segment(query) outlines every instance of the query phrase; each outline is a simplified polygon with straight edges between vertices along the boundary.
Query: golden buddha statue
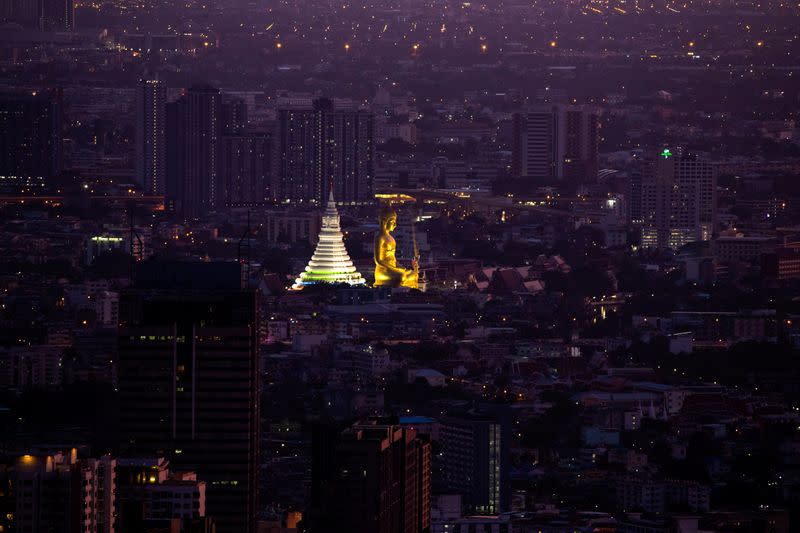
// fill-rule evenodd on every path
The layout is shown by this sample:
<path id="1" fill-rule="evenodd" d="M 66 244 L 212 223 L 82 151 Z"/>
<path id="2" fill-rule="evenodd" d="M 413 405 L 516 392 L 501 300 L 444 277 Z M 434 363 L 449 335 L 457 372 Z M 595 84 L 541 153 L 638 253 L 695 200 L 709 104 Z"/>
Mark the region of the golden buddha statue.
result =
<path id="1" fill-rule="evenodd" d="M 381 210 L 380 219 L 380 230 L 375 239 L 374 248 L 375 274 L 374 286 L 380 286 L 418 288 L 419 268 L 417 259 L 412 260 L 412 269 L 406 269 L 398 266 L 396 256 L 396 242 L 391 233 L 397 226 L 397 214 L 391 207 L 387 206 Z"/>

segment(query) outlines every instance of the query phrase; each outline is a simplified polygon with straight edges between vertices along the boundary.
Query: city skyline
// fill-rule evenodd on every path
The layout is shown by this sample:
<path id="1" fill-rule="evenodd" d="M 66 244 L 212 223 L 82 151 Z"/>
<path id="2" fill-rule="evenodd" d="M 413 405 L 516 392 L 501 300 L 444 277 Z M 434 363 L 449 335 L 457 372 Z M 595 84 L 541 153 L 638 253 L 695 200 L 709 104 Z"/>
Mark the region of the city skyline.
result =
<path id="1" fill-rule="evenodd" d="M 343 1 L 0 0 L 0 533 L 790 533 L 800 529 L 800 174 L 800 5 L 784 1 L 440 0 Z"/>

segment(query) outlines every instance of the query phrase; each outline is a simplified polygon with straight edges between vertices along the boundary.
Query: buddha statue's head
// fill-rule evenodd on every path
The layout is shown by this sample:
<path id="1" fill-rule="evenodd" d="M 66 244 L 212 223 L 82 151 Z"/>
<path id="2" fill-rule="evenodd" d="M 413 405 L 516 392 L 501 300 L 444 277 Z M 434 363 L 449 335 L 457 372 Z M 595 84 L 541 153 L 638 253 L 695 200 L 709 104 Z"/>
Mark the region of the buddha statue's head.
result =
<path id="1" fill-rule="evenodd" d="M 395 211 L 390 206 L 386 206 L 381 209 L 380 216 L 380 225 L 382 230 L 386 232 L 392 232 L 396 228 L 397 222 L 397 215 Z"/>

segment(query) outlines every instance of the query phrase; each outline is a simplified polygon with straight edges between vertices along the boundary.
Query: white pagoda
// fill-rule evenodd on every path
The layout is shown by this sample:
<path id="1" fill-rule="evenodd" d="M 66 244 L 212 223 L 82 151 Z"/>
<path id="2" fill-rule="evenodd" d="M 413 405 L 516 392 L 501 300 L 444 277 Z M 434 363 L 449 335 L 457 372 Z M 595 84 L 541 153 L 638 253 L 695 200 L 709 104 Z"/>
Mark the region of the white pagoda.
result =
<path id="1" fill-rule="evenodd" d="M 365 280 L 356 269 L 345 247 L 340 226 L 340 217 L 331 191 L 326 209 L 322 217 L 322 224 L 319 236 L 319 240 L 311 259 L 305 269 L 296 280 L 293 289 L 298 290 L 306 286 L 320 283 L 337 284 L 361 285 L 365 284 Z"/>

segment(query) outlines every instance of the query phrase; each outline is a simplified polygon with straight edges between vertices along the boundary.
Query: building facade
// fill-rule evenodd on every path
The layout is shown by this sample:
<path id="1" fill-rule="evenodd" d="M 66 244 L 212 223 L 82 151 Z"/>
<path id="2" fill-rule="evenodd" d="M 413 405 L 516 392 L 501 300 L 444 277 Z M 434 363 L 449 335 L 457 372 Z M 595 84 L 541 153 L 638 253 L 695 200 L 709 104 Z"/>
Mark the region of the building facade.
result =
<path id="1" fill-rule="evenodd" d="M 0 188 L 5 182 L 13 183 L 12 188 L 23 190 L 36 187 L 42 182 L 46 183 L 60 174 L 62 165 L 61 111 L 58 99 L 45 94 L 19 95 L 0 96 Z"/>
<path id="2" fill-rule="evenodd" d="M 136 179 L 147 194 L 162 195 L 166 193 L 166 86 L 164 82 L 156 80 L 141 80 L 136 89 Z"/>
<path id="3" fill-rule="evenodd" d="M 392 424 L 384 424 L 379 422 L 356 423 L 342 433 L 331 454 L 330 477 L 326 482 L 323 498 L 324 517 L 315 531 L 329 531 L 332 523 L 337 525 L 337 530 L 355 533 L 421 533 L 430 529 L 430 442 L 416 434 L 415 430 Z"/>
<path id="4" fill-rule="evenodd" d="M 97 458 L 78 458 L 75 448 L 65 453 L 59 452 L 53 455 L 42 456 L 24 455 L 18 458 L 11 474 L 12 495 L 15 502 L 15 511 L 13 515 L 13 530 L 17 533 L 36 533 L 46 531 L 57 531 L 67 533 L 113 533 L 115 529 L 115 460 L 108 456 Z"/>
<path id="5" fill-rule="evenodd" d="M 462 503 L 466 512 L 476 514 L 497 514 L 507 509 L 508 503 L 508 426 L 503 423 L 504 417 L 477 414 L 461 417 L 449 417 L 441 420 L 440 433 L 441 452 L 437 468 L 439 491 L 458 493 L 462 495 Z"/>
<path id="6" fill-rule="evenodd" d="M 242 207 L 262 205 L 270 200 L 271 172 L 271 137 L 267 134 L 240 134 L 224 136 L 222 142 L 222 167 L 220 172 L 224 186 L 224 202 L 226 207 Z"/>
<path id="7" fill-rule="evenodd" d="M 39 24 L 40 28 L 44 31 L 73 31 L 75 28 L 75 11 L 74 0 L 38 0 Z"/>
<path id="8" fill-rule="evenodd" d="M 300 104 L 288 105 L 278 110 L 278 121 L 275 146 L 275 166 L 272 195 L 275 200 L 282 203 L 312 203 L 321 206 L 328 197 L 331 184 L 335 195 L 339 202 L 347 204 L 367 203 L 372 199 L 374 150 L 373 143 L 373 116 L 370 112 L 343 105 L 337 107 L 331 99 L 321 98 L 313 101 L 311 106 Z"/>
<path id="9" fill-rule="evenodd" d="M 592 182 L 596 180 L 598 167 L 599 111 L 589 106 L 573 106 L 555 105 L 534 107 L 515 114 L 513 120 L 512 173 L 516 177 L 529 179 L 535 183 L 548 182 L 556 180 L 568 180 L 578 182 Z"/>
<path id="10" fill-rule="evenodd" d="M 118 458 L 116 471 L 117 505 L 117 533 L 138 533 L 158 524 L 175 520 L 180 521 L 182 526 L 186 526 L 195 521 L 202 521 L 206 516 L 206 482 L 197 479 L 196 472 L 179 472 L 171 471 L 169 462 L 163 458 L 130 458 Z M 187 528 L 180 531 L 191 530 Z"/>
<path id="11" fill-rule="evenodd" d="M 317 210 L 270 210 L 263 214 L 265 240 L 271 244 L 283 243 L 288 244 L 304 241 L 312 245 L 316 244 L 321 227 L 321 213 Z"/>
<path id="12" fill-rule="evenodd" d="M 222 102 L 219 90 L 209 86 L 194 86 L 176 102 L 172 116 L 174 123 L 169 126 L 176 131 L 167 135 L 177 144 L 167 149 L 175 154 L 174 173 L 177 210 L 189 219 L 204 216 L 222 206 L 224 200 L 223 189 L 220 177 L 220 157 L 223 129 Z"/>
<path id="13" fill-rule="evenodd" d="M 661 249 L 676 249 L 691 242 L 711 240 L 716 229 L 717 194 L 716 190 L 717 176 L 716 168 L 712 163 L 684 153 L 680 150 L 673 154 L 668 148 L 654 157 L 650 157 L 646 163 L 642 179 L 641 195 L 642 223 L 642 246 Z"/>

